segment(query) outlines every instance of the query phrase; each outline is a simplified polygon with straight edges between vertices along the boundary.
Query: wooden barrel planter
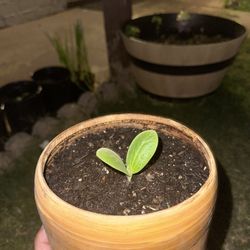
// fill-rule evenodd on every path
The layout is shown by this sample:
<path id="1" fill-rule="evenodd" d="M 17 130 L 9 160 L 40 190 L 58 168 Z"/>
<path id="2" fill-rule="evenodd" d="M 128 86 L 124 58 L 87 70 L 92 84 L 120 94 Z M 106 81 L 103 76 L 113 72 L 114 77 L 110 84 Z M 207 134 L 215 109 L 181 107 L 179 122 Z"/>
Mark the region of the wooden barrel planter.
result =
<path id="1" fill-rule="evenodd" d="M 128 21 L 122 29 L 122 38 L 132 61 L 132 69 L 136 80 L 139 86 L 150 93 L 161 96 L 177 98 L 185 98 L 201 96 L 212 92 L 218 88 L 229 66 L 233 61 L 239 49 L 242 42 L 246 36 L 246 29 L 241 25 L 231 20 L 215 16 L 199 14 L 190 14 L 190 18 L 186 21 L 177 21 L 177 13 L 144 16 Z M 129 35 L 127 31 L 128 27 L 134 27 L 137 31 L 136 37 Z M 160 19 L 160 25 L 153 22 L 154 18 Z"/>
<path id="2" fill-rule="evenodd" d="M 39 85 L 43 86 L 43 98 L 47 108 L 47 111 L 52 113 L 62 106 L 63 104 L 71 102 L 77 101 L 78 97 L 82 94 L 84 90 L 79 88 L 76 84 L 71 81 L 71 75 L 68 69 L 58 66 L 49 66 L 51 67 L 46 67 L 36 70 L 33 74 L 32 79 Z"/>
<path id="3" fill-rule="evenodd" d="M 205 249 L 207 236 L 215 204 L 217 191 L 217 173 L 215 161 L 212 152 L 200 136 L 188 128 L 172 120 L 155 116 L 136 114 L 123 114 L 119 115 L 111 115 L 97 118 L 83 122 L 72 127 L 60 134 L 50 142 L 41 155 L 36 168 L 35 177 L 35 199 L 39 214 L 48 236 L 52 249 L 68 249 L 72 250 L 79 249 L 97 250 L 140 249 L 147 250 L 168 249 L 197 250 Z M 156 129 L 162 136 L 166 134 L 169 138 L 176 138 L 193 146 L 205 160 L 208 171 L 208 176 L 197 192 L 181 202 L 169 208 L 144 214 L 128 215 L 122 215 L 106 214 L 77 207 L 62 199 L 60 195 L 51 190 L 49 178 L 46 174 L 52 171 L 47 167 L 50 163 L 54 164 L 57 153 L 73 145 L 74 149 L 69 151 L 71 156 L 78 151 L 75 143 L 80 140 L 86 138 L 90 132 L 95 136 L 108 133 L 108 129 L 137 128 L 142 129 Z M 87 168 L 91 168 L 90 172 L 95 171 L 97 165 L 89 166 L 84 155 L 80 155 L 83 161 L 79 163 L 78 159 L 71 158 L 70 163 L 82 164 Z M 84 182 L 85 173 L 80 171 L 76 177 L 79 183 Z M 92 182 L 94 189 L 98 184 L 98 177 Z M 92 147 L 93 142 L 88 141 L 84 147 L 88 144 Z M 82 190 L 82 194 L 88 194 L 87 190 Z M 140 179 L 144 172 L 135 177 Z M 65 187 L 63 194 L 70 188 Z M 62 182 L 69 183 L 68 178 Z M 56 182 L 58 186 L 58 180 L 63 178 L 62 175 Z M 100 187 L 105 189 L 103 182 Z M 115 176 L 120 173 L 112 172 Z M 101 181 L 107 178 L 102 176 Z M 104 200 L 97 203 L 99 204 L 106 201 Z M 117 178 L 127 178 L 122 176 Z M 98 142 L 103 141 L 99 138 Z M 73 171 L 71 167 L 69 171 Z"/>
<path id="4" fill-rule="evenodd" d="M 3 130 L 5 131 L 5 135 L 10 135 L 16 132 L 23 131 L 30 132 L 34 123 L 37 119 L 45 114 L 45 109 L 42 98 L 42 87 L 34 83 L 33 81 L 26 80 L 24 81 L 20 81 L 9 83 L 0 88 L 0 95 L 1 117 L 1 126 L 3 126 Z"/>

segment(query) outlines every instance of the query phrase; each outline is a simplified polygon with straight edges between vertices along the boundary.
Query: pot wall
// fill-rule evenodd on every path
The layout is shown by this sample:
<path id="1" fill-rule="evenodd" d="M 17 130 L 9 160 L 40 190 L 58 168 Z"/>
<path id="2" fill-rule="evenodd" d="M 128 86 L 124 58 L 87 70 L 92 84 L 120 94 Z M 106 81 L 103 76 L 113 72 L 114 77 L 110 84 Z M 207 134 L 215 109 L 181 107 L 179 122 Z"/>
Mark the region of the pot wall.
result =
<path id="1" fill-rule="evenodd" d="M 48 112 L 54 112 L 60 108 L 63 104 L 72 102 L 76 101 L 83 92 L 84 91 L 78 88 L 76 84 L 72 82 L 70 78 L 71 78 L 69 70 L 63 67 L 55 66 L 48 67 L 42 68 L 34 72 L 32 78 L 35 82 L 43 87 L 42 96 Z"/>
<path id="2" fill-rule="evenodd" d="M 133 38 L 129 38 L 124 35 L 122 35 L 125 47 L 129 54 L 134 57 L 146 62 L 163 65 L 184 66 L 191 66 L 204 65 L 216 63 L 224 61 L 229 59 L 235 56 L 239 50 L 240 46 L 246 35 L 244 34 L 238 38 L 229 41 L 218 43 L 213 44 L 195 45 L 175 45 L 163 44 L 148 42 L 141 40 Z"/>
<path id="3" fill-rule="evenodd" d="M 217 186 L 217 173 L 214 158 L 209 148 L 203 140 L 191 130 L 178 123 L 168 119 L 152 116 L 136 114 L 125 114 L 123 115 L 116 115 L 106 116 L 90 120 L 79 124 L 65 131 L 56 137 L 46 148 L 41 155 L 37 165 L 35 176 L 35 198 L 38 210 L 42 221 L 48 234 L 49 240 L 54 250 L 62 250 L 66 249 L 70 250 L 81 249 L 96 250 L 141 249 L 145 250 L 168 249 L 177 249 L 190 250 L 205 249 L 206 238 L 214 207 L 216 198 Z M 175 136 L 179 136 L 193 142 L 204 155 L 207 160 L 210 171 L 208 179 L 198 192 L 185 201 L 171 208 L 145 215 L 121 216 L 104 215 L 86 211 L 75 207 L 63 201 L 51 191 L 47 185 L 43 175 L 45 164 L 49 157 L 54 151 L 56 146 L 66 138 L 73 135 L 76 136 L 84 130 L 88 131 L 94 126 L 98 125 L 109 126 L 118 122 L 123 123 L 131 122 L 132 123 L 136 121 L 140 121 L 152 123 L 155 122 L 172 127 L 171 130 Z"/>
<path id="4" fill-rule="evenodd" d="M 132 65 L 132 71 L 135 77 L 136 81 L 141 88 L 153 94 L 161 96 L 165 96 L 175 98 L 186 98 L 202 96 L 212 92 L 218 88 L 227 70 L 227 68 L 217 71 L 204 74 L 192 75 L 172 75 L 162 74 L 146 70 L 135 65 Z"/>
<path id="5" fill-rule="evenodd" d="M 30 132 L 33 124 L 37 119 L 45 114 L 45 107 L 42 98 L 42 89 L 40 85 L 36 85 L 33 81 L 26 80 L 28 81 L 19 81 L 10 83 L 0 88 L 0 101 L 3 124 L 8 135 L 21 131 L 25 131 Z"/>

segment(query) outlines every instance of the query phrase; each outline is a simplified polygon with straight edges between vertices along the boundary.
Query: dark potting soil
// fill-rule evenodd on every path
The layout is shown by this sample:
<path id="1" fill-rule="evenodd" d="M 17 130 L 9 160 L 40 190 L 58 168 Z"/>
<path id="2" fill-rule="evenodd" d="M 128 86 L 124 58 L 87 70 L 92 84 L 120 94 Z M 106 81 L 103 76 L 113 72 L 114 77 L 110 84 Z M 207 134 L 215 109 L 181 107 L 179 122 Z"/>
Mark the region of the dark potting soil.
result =
<path id="1" fill-rule="evenodd" d="M 178 33 L 175 33 L 166 35 L 162 34 L 155 38 L 151 40 L 151 41 L 164 44 L 181 45 L 197 45 L 215 43 L 224 42 L 230 40 L 231 38 L 224 36 L 220 34 L 212 35 L 207 35 L 203 33 L 189 33 L 182 32 Z"/>
<path id="2" fill-rule="evenodd" d="M 203 34 L 195 34 L 188 36 L 182 36 L 177 34 L 173 34 L 166 37 L 164 39 L 164 37 L 160 39 L 163 43 L 167 44 L 186 45 L 193 45 L 206 44 L 223 42 L 229 40 L 229 38 L 227 37 L 225 37 L 219 34 L 217 35 L 210 36 Z"/>
<path id="3" fill-rule="evenodd" d="M 69 138 L 59 145 L 55 152 L 48 160 L 45 169 L 45 178 L 49 186 L 55 194 L 67 202 L 77 207 L 87 210 L 104 214 L 121 215 L 130 215 L 150 213 L 173 206 L 185 200 L 197 192 L 207 179 L 209 174 L 207 163 L 203 155 L 188 141 L 166 133 L 161 130 L 160 125 L 156 130 L 160 139 L 159 145 L 156 153 L 146 168 L 141 172 L 133 176 L 130 183 L 125 175 L 111 168 L 98 159 L 95 155 L 98 148 L 103 147 L 107 147 L 115 151 L 125 160 L 128 147 L 134 137 L 140 132 L 147 129 L 146 125 L 143 127 L 134 128 L 131 124 L 123 127 L 116 127 L 103 129 L 97 127 L 94 133 L 88 133 L 84 130 L 84 135 L 80 135 L 75 138 Z"/>

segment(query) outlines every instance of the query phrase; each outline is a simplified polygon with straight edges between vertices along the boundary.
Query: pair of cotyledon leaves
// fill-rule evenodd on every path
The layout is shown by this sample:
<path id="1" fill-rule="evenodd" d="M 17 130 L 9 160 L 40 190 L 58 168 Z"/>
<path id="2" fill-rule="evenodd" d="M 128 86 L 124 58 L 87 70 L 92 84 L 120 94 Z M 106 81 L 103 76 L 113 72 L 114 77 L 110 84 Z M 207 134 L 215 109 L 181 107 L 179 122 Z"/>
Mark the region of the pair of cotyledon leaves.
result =
<path id="1" fill-rule="evenodd" d="M 128 151 L 126 157 L 126 163 L 124 163 L 120 156 L 115 152 L 108 148 L 101 148 L 96 151 L 96 156 L 104 162 L 113 168 L 127 175 L 129 180 L 131 180 L 132 176 L 137 173 L 141 171 L 147 164 L 150 160 L 154 154 L 157 148 L 158 144 L 158 136 L 155 130 L 146 130 L 137 135 L 133 140 L 129 146 Z"/>

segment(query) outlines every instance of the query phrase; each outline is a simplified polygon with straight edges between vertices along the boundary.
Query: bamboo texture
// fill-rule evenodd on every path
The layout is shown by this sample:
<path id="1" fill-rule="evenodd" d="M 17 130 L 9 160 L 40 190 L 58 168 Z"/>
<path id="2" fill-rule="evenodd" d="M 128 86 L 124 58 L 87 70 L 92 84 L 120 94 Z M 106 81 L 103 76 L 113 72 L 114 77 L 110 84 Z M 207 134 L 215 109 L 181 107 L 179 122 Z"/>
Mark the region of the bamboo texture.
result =
<path id="1" fill-rule="evenodd" d="M 37 164 L 35 175 L 35 198 L 39 214 L 46 230 L 51 245 L 54 250 L 117 250 L 121 249 L 140 250 L 200 250 L 205 249 L 207 235 L 216 199 L 217 187 L 217 173 L 215 161 L 212 153 L 208 146 L 201 137 L 186 127 L 172 120 L 155 116 L 136 114 L 122 114 L 120 115 L 111 115 L 93 119 L 76 125 L 63 132 L 50 142 L 41 155 Z M 204 155 L 207 161 L 210 172 L 208 179 L 197 193 L 183 202 L 171 208 L 149 214 L 126 216 L 105 215 L 87 211 L 77 208 L 67 203 L 54 194 L 47 185 L 43 174 L 45 165 L 48 158 L 53 152 L 54 148 L 61 142 L 73 134 L 77 134 L 80 131 L 87 128 L 89 130 L 98 124 L 111 125 L 118 122 L 127 121 L 125 120 L 147 121 L 151 123 L 156 121 L 165 125 L 173 128 L 174 133 L 189 138 Z"/>

